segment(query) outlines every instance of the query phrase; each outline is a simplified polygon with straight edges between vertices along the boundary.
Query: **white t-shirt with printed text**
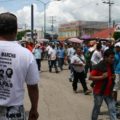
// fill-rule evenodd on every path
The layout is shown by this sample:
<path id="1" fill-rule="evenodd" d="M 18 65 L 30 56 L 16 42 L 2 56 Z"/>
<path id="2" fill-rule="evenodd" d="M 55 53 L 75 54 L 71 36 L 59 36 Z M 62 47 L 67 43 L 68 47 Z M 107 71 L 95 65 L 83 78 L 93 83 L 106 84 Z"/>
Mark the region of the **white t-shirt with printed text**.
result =
<path id="1" fill-rule="evenodd" d="M 31 85 L 37 84 L 40 78 L 39 77 L 39 73 L 37 68 L 36 61 L 34 57 L 31 52 L 17 43 L 13 41 L 0 41 L 0 105 L 3 106 L 10 106 L 19 105 L 23 105 L 24 95 L 24 84 L 26 81 L 26 84 Z"/>

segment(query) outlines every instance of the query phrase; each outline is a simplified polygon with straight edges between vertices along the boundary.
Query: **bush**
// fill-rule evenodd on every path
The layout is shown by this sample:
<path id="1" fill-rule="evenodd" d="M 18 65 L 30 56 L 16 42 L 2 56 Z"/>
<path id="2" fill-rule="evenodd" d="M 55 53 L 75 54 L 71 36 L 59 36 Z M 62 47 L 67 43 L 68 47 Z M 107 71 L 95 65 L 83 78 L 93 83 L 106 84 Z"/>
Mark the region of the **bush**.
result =
<path id="1" fill-rule="evenodd" d="M 120 37 L 120 32 L 114 32 L 113 37 L 115 40 L 119 39 Z"/>

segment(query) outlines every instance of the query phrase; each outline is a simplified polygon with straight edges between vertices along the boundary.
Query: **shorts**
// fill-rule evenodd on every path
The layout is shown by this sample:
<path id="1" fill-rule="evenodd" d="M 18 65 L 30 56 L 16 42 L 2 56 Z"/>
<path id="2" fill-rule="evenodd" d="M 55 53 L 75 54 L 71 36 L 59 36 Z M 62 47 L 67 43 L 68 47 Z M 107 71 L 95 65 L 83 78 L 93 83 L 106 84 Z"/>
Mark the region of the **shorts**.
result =
<path id="1" fill-rule="evenodd" d="M 0 120 L 26 120 L 25 113 L 23 105 L 19 105 L 21 106 L 9 106 L 11 107 L 0 106 Z"/>
<path id="2" fill-rule="evenodd" d="M 115 74 L 115 84 L 113 90 L 113 91 L 117 91 L 120 90 L 120 74 Z"/>

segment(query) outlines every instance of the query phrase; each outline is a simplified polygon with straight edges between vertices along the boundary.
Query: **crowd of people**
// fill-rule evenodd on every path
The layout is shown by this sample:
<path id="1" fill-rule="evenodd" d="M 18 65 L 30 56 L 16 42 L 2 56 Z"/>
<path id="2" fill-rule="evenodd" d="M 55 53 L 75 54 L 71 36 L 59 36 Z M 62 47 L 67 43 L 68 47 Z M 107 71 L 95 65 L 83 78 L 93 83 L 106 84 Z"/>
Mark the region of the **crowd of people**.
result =
<path id="1" fill-rule="evenodd" d="M 117 98 L 118 92 L 120 88 L 120 43 L 115 43 L 112 41 L 98 41 L 91 45 L 90 41 L 84 42 L 82 44 L 72 43 L 49 43 L 45 44 L 37 43 L 32 47 L 27 47 L 24 45 L 20 45 L 16 42 L 14 42 L 17 34 L 17 19 L 15 15 L 11 13 L 2 13 L 0 16 L 0 112 L 0 120 L 7 120 L 12 119 L 19 120 L 17 119 L 23 120 L 26 118 L 24 110 L 23 102 L 24 96 L 24 83 L 26 82 L 30 100 L 31 104 L 31 108 L 29 114 L 29 120 L 37 120 L 39 115 L 37 110 L 38 106 L 39 92 L 38 85 L 39 79 L 39 72 L 42 72 L 42 66 L 41 61 L 47 58 L 48 62 L 48 69 L 51 74 L 53 73 L 53 68 L 55 69 L 55 73 L 60 74 L 58 73 L 64 70 L 64 65 L 68 65 L 68 70 L 69 68 L 70 73 L 68 77 L 69 81 L 72 82 L 72 87 L 74 94 L 79 93 L 77 88 L 79 81 L 81 84 L 83 89 L 83 93 L 86 95 L 93 93 L 94 99 L 94 104 L 92 113 L 91 120 L 97 120 L 103 100 L 104 100 L 108 107 L 109 114 L 110 116 L 110 120 L 117 120 L 120 116 L 119 112 L 117 108 L 120 105 Z M 85 80 L 91 80 L 91 90 L 90 90 Z"/>
<path id="2" fill-rule="evenodd" d="M 54 43 L 47 43 L 44 47 L 44 52 L 40 43 L 37 43 L 33 49 L 32 52 L 35 56 L 38 67 L 38 70 L 41 71 L 41 60 L 47 59 L 48 61 L 48 68 L 50 73 L 52 73 L 54 67 L 56 73 L 60 73 L 59 72 L 64 70 L 63 68 L 67 63 L 70 74 L 68 77 L 69 81 L 72 82 L 72 88 L 74 93 L 78 93 L 77 87 L 79 82 L 80 83 L 81 83 L 83 89 L 84 95 L 88 95 L 92 93 L 94 94 L 94 106 L 91 120 L 97 120 L 100 110 L 101 105 L 104 99 L 109 109 L 109 111 L 111 120 L 115 120 L 120 116 L 119 112 L 116 108 L 120 105 L 117 101 L 117 92 L 120 88 L 120 46 L 119 42 L 117 43 L 112 42 L 114 41 L 103 41 L 99 40 L 92 43 L 95 43 L 93 44 L 92 45 L 90 41 L 86 41 L 81 44 L 77 43 L 61 43 L 61 42 L 56 44 Z M 88 84 L 87 86 L 86 80 L 91 80 L 91 84 L 90 85 L 92 89 L 93 90 L 89 89 Z"/>
<path id="3" fill-rule="evenodd" d="M 120 105 L 117 99 L 117 93 L 120 88 L 120 43 L 115 43 L 112 41 L 102 41 L 100 40 L 91 45 L 89 41 L 81 44 L 71 43 L 65 43 L 61 44 L 61 43 L 56 44 L 52 43 L 48 43 L 45 48 L 45 51 L 47 55 L 48 63 L 48 67 L 50 74 L 52 71 L 54 65 L 55 70 L 56 74 L 63 70 L 64 66 L 64 65 L 68 64 L 68 68 L 70 72 L 70 76 L 68 76 L 70 82 L 72 82 L 72 86 L 73 90 L 74 93 L 78 93 L 77 87 L 79 82 L 80 83 L 81 83 L 83 90 L 84 94 L 87 95 L 93 93 L 94 97 L 94 105 L 92 115 L 92 120 L 97 120 L 100 112 L 100 108 L 104 99 L 108 107 L 109 112 L 111 120 L 116 120 L 118 119 L 120 115 L 118 109 L 116 108 Z M 87 86 L 86 80 L 91 80 L 91 84 L 90 85 L 92 89 L 93 90 L 89 89 L 88 84 Z M 39 44 L 39 48 L 40 50 L 40 46 Z M 40 65 L 39 62 L 38 65 Z"/>

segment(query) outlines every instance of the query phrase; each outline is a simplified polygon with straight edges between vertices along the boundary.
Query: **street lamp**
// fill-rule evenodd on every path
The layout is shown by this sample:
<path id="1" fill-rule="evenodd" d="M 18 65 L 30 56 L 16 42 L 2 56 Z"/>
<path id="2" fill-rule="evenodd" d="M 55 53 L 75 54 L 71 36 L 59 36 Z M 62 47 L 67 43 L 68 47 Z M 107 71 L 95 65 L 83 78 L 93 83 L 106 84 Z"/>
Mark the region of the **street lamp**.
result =
<path id="1" fill-rule="evenodd" d="M 103 2 L 104 4 L 108 4 L 109 6 L 109 24 L 108 26 L 110 29 L 111 25 L 111 8 L 112 4 L 113 4 L 115 3 L 111 2 L 111 0 L 107 1 L 108 2 L 104 1 Z"/>
<path id="2" fill-rule="evenodd" d="M 107 1 L 108 2 L 104 1 L 103 2 L 104 4 L 108 4 L 109 6 L 109 22 L 108 26 L 109 30 L 109 35 L 111 39 L 111 29 L 110 31 L 111 25 L 111 8 L 112 4 L 113 4 L 115 3 L 111 2 L 111 0 Z"/>
<path id="3" fill-rule="evenodd" d="M 36 0 L 40 2 L 44 5 L 44 37 L 45 39 L 46 31 L 46 5 L 51 1 L 46 2 L 46 3 L 40 0 Z M 56 1 L 62 1 L 60 0 L 53 0 Z"/>

